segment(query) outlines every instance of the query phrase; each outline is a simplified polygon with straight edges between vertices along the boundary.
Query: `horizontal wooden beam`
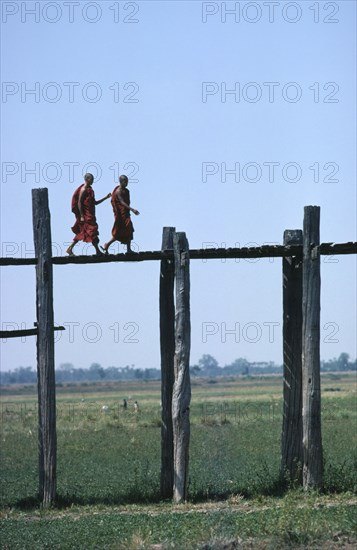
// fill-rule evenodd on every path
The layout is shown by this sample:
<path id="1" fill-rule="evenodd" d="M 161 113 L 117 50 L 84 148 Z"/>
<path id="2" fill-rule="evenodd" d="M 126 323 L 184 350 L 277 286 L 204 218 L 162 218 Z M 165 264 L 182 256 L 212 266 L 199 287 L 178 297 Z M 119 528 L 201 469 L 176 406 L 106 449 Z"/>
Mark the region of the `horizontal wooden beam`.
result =
<path id="1" fill-rule="evenodd" d="M 4 266 L 29 265 L 37 265 L 37 258 L 19 258 L 5 257 L 1 257 L 0 260 L 0 266 Z"/>
<path id="2" fill-rule="evenodd" d="M 189 255 L 190 259 L 217 259 L 242 258 L 240 259 L 249 258 L 260 258 L 294 256 L 302 254 L 302 249 L 300 245 L 290 245 L 286 246 L 282 245 L 263 245 L 256 247 L 228 248 L 219 248 L 195 249 L 189 250 Z"/>
<path id="3" fill-rule="evenodd" d="M 35 328 L 31 329 L 16 330 L 6 331 L 0 331 L 0 338 L 6 339 L 9 338 L 25 337 L 30 336 L 37 336 L 38 332 L 38 328 Z M 54 327 L 54 331 L 60 331 L 67 330 L 62 326 L 57 326 L 59 327 Z"/>
<path id="4" fill-rule="evenodd" d="M 349 242 L 347 243 L 321 243 L 319 247 L 320 253 L 322 255 L 334 255 L 357 254 L 357 242 Z"/>
<path id="5" fill-rule="evenodd" d="M 85 256 L 73 256 L 53 257 L 51 262 L 55 265 L 74 264 L 108 263 L 115 262 L 137 262 L 155 260 L 160 260 L 166 258 L 173 258 L 173 252 L 169 251 L 168 252 L 156 251 L 142 251 L 144 252 L 132 253 L 109 254 Z"/>
<path id="6" fill-rule="evenodd" d="M 220 248 L 190 249 L 189 254 L 191 260 L 198 259 L 203 259 L 256 258 L 285 257 L 298 256 L 302 255 L 302 245 L 263 245 L 256 247 L 228 248 Z M 82 256 L 60 256 L 51 258 L 54 265 L 75 264 L 92 264 L 118 262 L 137 262 L 169 259 L 173 260 L 173 251 L 146 251 L 135 253 L 117 254 Z M 320 255 L 336 255 L 357 254 L 357 242 L 349 242 L 345 243 L 322 243 L 319 247 Z M 0 258 L 0 266 L 31 265 L 36 265 L 37 258 Z"/>
<path id="7" fill-rule="evenodd" d="M 302 254 L 302 247 L 299 245 L 291 245 L 287 246 L 279 245 L 265 245 L 260 247 L 228 248 L 223 248 L 191 249 L 189 252 L 190 259 L 213 259 L 236 258 L 253 258 L 272 257 L 293 256 Z M 174 259 L 173 251 L 168 250 L 164 251 L 148 251 L 135 253 L 97 256 L 98 255 L 88 256 L 76 256 L 52 257 L 52 263 L 56 265 L 71 264 L 102 263 L 113 262 L 135 262 L 155 260 Z"/>

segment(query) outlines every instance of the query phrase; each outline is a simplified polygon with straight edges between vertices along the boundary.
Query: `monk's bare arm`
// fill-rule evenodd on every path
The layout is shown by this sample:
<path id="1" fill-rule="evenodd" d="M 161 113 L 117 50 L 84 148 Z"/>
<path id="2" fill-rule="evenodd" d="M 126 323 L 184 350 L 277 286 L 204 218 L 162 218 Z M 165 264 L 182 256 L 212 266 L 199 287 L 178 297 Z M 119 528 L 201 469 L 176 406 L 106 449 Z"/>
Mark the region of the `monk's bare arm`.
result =
<path id="1" fill-rule="evenodd" d="M 111 197 L 111 193 L 108 193 L 106 196 L 101 199 L 97 201 L 95 201 L 95 205 L 97 205 L 101 203 Z"/>
<path id="2" fill-rule="evenodd" d="M 79 194 L 78 203 L 78 207 L 80 215 L 80 220 L 83 221 L 84 221 L 84 217 L 82 205 L 82 201 L 83 195 L 85 191 L 85 187 L 83 185 L 82 187 Z"/>
<path id="3" fill-rule="evenodd" d="M 135 215 L 139 215 L 139 211 L 133 208 L 126 204 L 124 200 L 123 200 L 121 195 L 120 188 L 117 192 L 117 196 L 121 204 L 125 207 L 130 211 L 132 211 Z"/>

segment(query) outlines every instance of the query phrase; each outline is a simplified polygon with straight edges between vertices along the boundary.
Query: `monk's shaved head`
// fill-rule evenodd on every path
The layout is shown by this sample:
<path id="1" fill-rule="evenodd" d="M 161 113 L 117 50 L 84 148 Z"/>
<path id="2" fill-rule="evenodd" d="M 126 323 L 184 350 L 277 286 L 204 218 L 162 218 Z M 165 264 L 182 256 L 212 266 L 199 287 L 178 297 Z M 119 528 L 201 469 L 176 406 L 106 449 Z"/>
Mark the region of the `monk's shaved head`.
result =
<path id="1" fill-rule="evenodd" d="M 122 184 L 128 183 L 128 177 L 125 175 L 121 175 L 119 178 L 119 183 Z"/>
<path id="2" fill-rule="evenodd" d="M 84 177 L 84 179 L 86 182 L 89 181 L 94 181 L 94 176 L 90 173 L 86 173 Z"/>

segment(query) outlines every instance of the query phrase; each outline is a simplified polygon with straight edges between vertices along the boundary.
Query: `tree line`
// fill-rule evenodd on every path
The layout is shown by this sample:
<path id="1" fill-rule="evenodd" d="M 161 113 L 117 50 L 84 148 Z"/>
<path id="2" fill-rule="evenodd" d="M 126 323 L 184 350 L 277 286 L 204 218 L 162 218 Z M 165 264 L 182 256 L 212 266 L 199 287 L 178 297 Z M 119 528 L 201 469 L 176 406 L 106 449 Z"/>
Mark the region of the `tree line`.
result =
<path id="1" fill-rule="evenodd" d="M 56 371 L 56 384 L 67 383 L 134 380 L 160 380 L 161 376 L 160 369 L 152 368 L 140 369 L 134 365 L 122 367 L 110 366 L 105 368 L 97 363 L 91 364 L 89 368 L 77 368 L 71 363 L 62 363 Z M 243 358 L 238 358 L 230 364 L 221 367 L 217 361 L 212 355 L 206 354 L 199 359 L 198 363 L 190 367 L 191 377 L 212 378 L 224 376 L 248 376 L 271 375 L 282 375 L 283 365 L 277 365 L 273 362 L 250 362 Z M 0 385 L 21 384 L 35 384 L 37 380 L 37 372 L 30 366 L 25 367 L 21 366 L 12 371 L 0 372 Z M 336 358 L 321 362 L 321 372 L 336 372 L 357 371 L 357 360 L 351 361 L 348 353 L 343 352 Z"/>

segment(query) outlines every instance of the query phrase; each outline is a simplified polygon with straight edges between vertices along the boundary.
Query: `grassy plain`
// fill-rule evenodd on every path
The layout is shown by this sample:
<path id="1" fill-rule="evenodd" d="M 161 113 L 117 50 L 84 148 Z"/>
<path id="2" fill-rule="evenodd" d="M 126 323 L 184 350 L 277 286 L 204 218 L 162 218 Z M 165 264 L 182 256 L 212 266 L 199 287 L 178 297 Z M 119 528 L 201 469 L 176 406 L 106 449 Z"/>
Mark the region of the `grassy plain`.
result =
<path id="1" fill-rule="evenodd" d="M 100 385 L 68 385 L 57 388 L 58 474 L 58 508 L 48 511 L 39 510 L 37 499 L 37 401 L 34 387 L 8 387 L 3 389 L 1 400 L 2 417 L 0 466 L 2 531 L 1 548 L 16 549 L 51 548 L 174 548 L 182 550 L 198 548 L 241 548 L 352 548 L 357 539 L 353 525 L 356 514 L 357 468 L 357 436 L 356 375 L 327 375 L 322 377 L 322 406 L 325 484 L 323 494 L 304 494 L 296 487 L 287 488 L 279 473 L 281 427 L 282 423 L 282 380 L 274 377 L 260 378 L 192 380 L 189 503 L 179 506 L 160 502 L 159 491 L 160 449 L 160 387 L 158 382 L 125 382 Z M 139 401 L 140 413 L 134 413 L 133 402 Z M 122 398 L 128 399 L 128 411 L 122 408 Z"/>

